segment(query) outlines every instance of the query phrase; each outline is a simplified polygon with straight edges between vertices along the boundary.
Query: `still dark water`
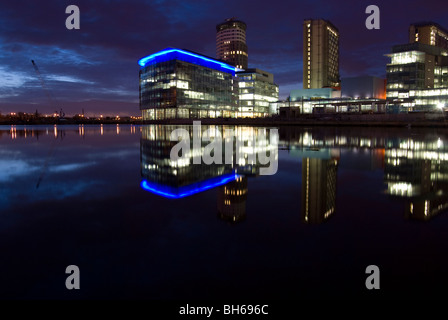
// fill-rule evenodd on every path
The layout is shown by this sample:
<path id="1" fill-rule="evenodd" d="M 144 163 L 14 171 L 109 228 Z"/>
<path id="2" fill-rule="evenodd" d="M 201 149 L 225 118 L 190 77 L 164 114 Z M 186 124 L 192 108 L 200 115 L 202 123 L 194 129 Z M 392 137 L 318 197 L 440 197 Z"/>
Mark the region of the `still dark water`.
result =
<path id="1" fill-rule="evenodd" d="M 158 299 L 252 299 L 390 298 L 407 299 L 448 298 L 448 188 L 448 130 L 424 129 L 279 127 L 278 170 L 275 175 L 260 175 L 260 164 L 249 160 L 230 165 L 192 165 L 170 162 L 169 157 L 173 143 L 168 140 L 174 126 L 96 126 L 0 127 L 0 298 L 135 298 Z M 367 265 L 377 265 L 380 269 L 380 290 L 368 291 L 365 286 Z M 80 290 L 66 290 L 67 265 L 76 265 L 81 269 Z M 248 141 L 270 128 L 237 127 L 232 129 Z M 250 142 L 243 145 L 243 154 L 250 154 L 254 147 Z M 227 127 L 215 127 L 222 132 Z"/>

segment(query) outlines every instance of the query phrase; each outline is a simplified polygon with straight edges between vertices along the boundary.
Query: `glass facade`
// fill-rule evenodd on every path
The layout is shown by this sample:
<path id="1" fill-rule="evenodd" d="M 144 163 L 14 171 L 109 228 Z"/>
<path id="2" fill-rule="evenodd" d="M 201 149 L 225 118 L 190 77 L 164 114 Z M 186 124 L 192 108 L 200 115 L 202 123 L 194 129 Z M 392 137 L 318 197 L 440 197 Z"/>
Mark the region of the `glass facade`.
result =
<path id="1" fill-rule="evenodd" d="M 448 106 L 447 92 L 448 86 L 448 51 L 437 47 L 416 42 L 411 44 L 401 45 L 393 47 L 392 53 L 387 55 L 391 58 L 391 62 L 387 66 L 387 98 L 398 101 L 404 111 L 433 111 Z"/>
<path id="2" fill-rule="evenodd" d="M 143 120 L 158 120 L 174 118 L 184 118 L 235 117 L 238 106 L 238 87 L 234 77 L 235 73 L 235 68 L 216 60 L 183 50 L 173 49 L 168 49 L 144 58 L 139 61 L 141 68 L 139 73 L 140 83 L 140 104 Z"/>
<path id="3" fill-rule="evenodd" d="M 272 112 L 270 107 L 270 103 L 278 101 L 279 93 L 278 85 L 273 82 L 273 75 L 264 71 L 257 69 L 249 69 L 245 71 L 237 73 L 239 89 L 239 108 L 238 117 L 261 117 L 270 116 Z"/>
<path id="4" fill-rule="evenodd" d="M 392 91 L 391 89 L 400 89 L 403 91 L 413 89 L 424 88 L 425 84 L 425 52 L 410 51 L 406 52 L 390 53 L 391 62 L 387 66 L 387 87 L 388 91 Z M 388 96 L 391 96 L 389 92 Z"/>

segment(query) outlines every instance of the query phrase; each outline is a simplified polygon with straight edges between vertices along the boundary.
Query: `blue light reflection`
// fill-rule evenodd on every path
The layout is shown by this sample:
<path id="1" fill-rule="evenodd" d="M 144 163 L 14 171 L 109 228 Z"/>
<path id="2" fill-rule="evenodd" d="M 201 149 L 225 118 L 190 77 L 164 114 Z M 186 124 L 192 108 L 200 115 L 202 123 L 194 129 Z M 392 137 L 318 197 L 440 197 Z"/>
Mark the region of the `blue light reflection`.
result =
<path id="1" fill-rule="evenodd" d="M 203 181 L 185 186 L 177 187 L 166 186 L 146 180 L 142 180 L 141 187 L 145 190 L 153 193 L 159 195 L 169 198 L 176 199 L 182 198 L 214 188 L 228 183 L 235 180 L 241 176 L 233 173 L 229 175 L 225 175 Z"/>

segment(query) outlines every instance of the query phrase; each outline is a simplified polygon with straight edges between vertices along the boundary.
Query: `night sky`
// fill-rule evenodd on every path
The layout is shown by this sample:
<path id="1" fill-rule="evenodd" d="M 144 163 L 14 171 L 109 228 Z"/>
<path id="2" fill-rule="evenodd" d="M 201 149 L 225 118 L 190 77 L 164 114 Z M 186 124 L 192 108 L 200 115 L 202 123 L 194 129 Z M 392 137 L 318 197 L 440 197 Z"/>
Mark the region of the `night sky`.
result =
<path id="1" fill-rule="evenodd" d="M 215 26 L 226 18 L 235 17 L 246 22 L 249 57 L 249 67 L 256 67 L 273 73 L 275 81 L 280 87 L 280 98 L 287 98 L 291 89 L 302 88 L 302 23 L 305 18 L 322 18 L 330 20 L 340 31 L 340 72 L 342 78 L 361 75 L 385 76 L 385 66 L 389 59 L 383 55 L 389 53 L 392 45 L 406 43 L 408 39 L 408 28 L 410 23 L 422 21 L 435 21 L 448 29 L 448 1 L 370 1 L 351 0 L 347 1 L 282 1 L 259 0 L 255 1 L 230 0 L 224 1 L 83 1 L 79 0 L 63 1 L 37 1 L 5 0 L 0 3 L 0 113 L 20 111 L 50 113 L 61 107 L 68 115 L 79 113 L 84 108 L 86 115 L 138 115 L 138 59 L 167 47 L 179 47 L 215 57 Z M 372 3 L 379 6 L 381 14 L 381 30 L 367 30 L 365 26 L 366 15 L 365 8 Z M 77 5 L 81 12 L 81 30 L 68 30 L 65 26 L 66 15 L 65 8 L 72 4 Z M 50 104 L 31 63 L 31 59 L 35 60 L 55 101 L 54 106 Z"/>

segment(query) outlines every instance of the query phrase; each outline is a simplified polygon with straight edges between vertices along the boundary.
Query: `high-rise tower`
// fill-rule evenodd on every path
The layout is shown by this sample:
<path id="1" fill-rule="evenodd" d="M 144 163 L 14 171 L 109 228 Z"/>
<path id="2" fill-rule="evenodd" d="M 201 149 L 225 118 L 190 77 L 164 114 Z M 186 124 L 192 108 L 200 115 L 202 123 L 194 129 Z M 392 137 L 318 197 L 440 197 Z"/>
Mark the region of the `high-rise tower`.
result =
<path id="1" fill-rule="evenodd" d="M 305 19 L 303 25 L 303 89 L 310 89 L 332 87 L 340 87 L 339 64 L 339 31 L 331 22 L 321 19 Z"/>
<path id="2" fill-rule="evenodd" d="M 216 26 L 217 33 L 216 36 L 216 57 L 238 68 L 247 69 L 248 65 L 248 50 L 246 42 L 246 25 L 243 21 L 237 20 L 234 18 L 229 18 Z"/>

